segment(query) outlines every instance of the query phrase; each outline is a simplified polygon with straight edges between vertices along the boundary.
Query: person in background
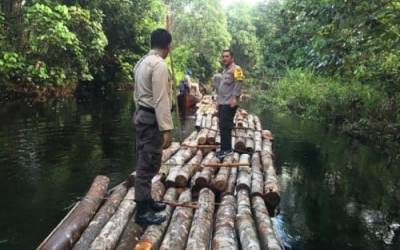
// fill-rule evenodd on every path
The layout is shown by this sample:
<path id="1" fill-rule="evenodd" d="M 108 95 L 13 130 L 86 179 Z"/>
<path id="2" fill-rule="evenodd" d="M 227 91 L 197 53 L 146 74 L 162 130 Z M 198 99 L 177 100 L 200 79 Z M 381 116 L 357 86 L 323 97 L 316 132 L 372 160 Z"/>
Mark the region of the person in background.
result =
<path id="1" fill-rule="evenodd" d="M 222 54 L 222 62 L 224 66 L 222 73 L 214 74 L 213 81 L 217 95 L 218 113 L 221 142 L 221 148 L 218 153 L 218 157 L 221 161 L 227 156 L 233 153 L 232 146 L 232 130 L 234 127 L 234 117 L 238 107 L 238 103 L 241 93 L 241 86 L 243 79 L 243 72 L 240 66 L 236 65 L 234 61 L 234 55 L 231 50 L 225 49 Z"/>
<path id="2" fill-rule="evenodd" d="M 151 49 L 149 53 L 138 61 L 134 69 L 135 82 L 134 97 L 136 108 L 134 119 L 134 124 L 136 131 L 136 152 L 137 156 L 136 163 L 135 194 L 135 198 L 137 205 L 137 210 L 135 219 L 137 223 L 146 225 L 153 224 L 160 224 L 165 221 L 166 217 L 158 213 L 165 209 L 165 205 L 154 201 L 151 195 L 151 180 L 158 172 L 161 164 L 162 150 L 170 146 L 172 139 L 172 135 L 173 123 L 171 114 L 172 102 L 172 86 L 167 65 L 164 59 L 169 55 L 172 39 L 171 35 L 166 29 L 157 29 L 151 33 Z"/>

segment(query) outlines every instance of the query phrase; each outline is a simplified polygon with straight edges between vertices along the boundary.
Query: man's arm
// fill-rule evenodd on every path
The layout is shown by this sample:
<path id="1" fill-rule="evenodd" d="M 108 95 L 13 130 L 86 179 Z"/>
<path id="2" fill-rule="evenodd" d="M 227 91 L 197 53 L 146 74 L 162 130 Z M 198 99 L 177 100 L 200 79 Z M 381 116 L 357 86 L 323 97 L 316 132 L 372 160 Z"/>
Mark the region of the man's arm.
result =
<path id="1" fill-rule="evenodd" d="M 168 77 L 169 77 L 167 65 L 163 62 L 159 62 L 155 67 L 152 74 L 152 86 L 153 98 L 155 106 L 154 107 L 159 128 L 160 131 L 169 131 L 173 129 L 173 124 L 171 112 L 171 101 L 169 95 L 169 86 Z"/>

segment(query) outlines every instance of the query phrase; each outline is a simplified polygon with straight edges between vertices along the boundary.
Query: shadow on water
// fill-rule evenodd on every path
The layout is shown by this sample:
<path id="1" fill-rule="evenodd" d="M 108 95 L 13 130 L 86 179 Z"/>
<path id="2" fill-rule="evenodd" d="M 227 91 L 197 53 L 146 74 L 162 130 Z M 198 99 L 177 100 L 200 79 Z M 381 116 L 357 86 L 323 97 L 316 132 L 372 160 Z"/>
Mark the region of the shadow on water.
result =
<path id="1" fill-rule="evenodd" d="M 400 224 L 400 170 L 398 162 L 388 165 L 388 159 L 374 150 L 329 130 L 318 123 L 306 121 L 256 108 L 252 106 L 252 111 L 258 113 L 263 123 L 263 127 L 271 130 L 275 136 L 274 151 L 277 156 L 276 165 L 282 191 L 281 214 L 273 220 L 276 229 L 288 249 L 400 249 Z"/>
<path id="2" fill-rule="evenodd" d="M 74 98 L 31 105 L 24 103 L 4 105 L 0 108 L 0 187 L 2 195 L 0 201 L 0 249 L 33 249 L 63 217 L 70 205 L 86 192 L 95 175 L 104 174 L 111 177 L 112 185 L 119 183 L 134 169 L 134 132 L 131 122 L 133 110 L 131 94 L 118 94 L 111 97 L 96 98 L 80 104 Z M 370 149 L 335 133 L 329 132 L 320 125 L 281 115 L 273 114 L 250 103 L 247 109 L 260 115 L 264 127 L 269 129 L 275 134 L 274 149 L 277 156 L 276 164 L 282 190 L 281 214 L 273 219 L 275 227 L 288 249 L 399 249 L 396 222 L 400 222 L 400 170 L 396 164 L 388 166 L 386 158 Z M 191 130 L 193 124 L 185 123 L 183 137 Z M 392 245 L 383 244 L 384 240 Z"/>

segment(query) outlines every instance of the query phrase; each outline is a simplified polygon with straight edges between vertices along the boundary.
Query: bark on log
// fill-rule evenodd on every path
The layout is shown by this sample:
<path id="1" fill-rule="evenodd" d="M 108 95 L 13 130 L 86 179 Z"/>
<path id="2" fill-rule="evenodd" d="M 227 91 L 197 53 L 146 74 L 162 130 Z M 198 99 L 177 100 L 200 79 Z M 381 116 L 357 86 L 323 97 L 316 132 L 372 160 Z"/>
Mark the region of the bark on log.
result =
<path id="1" fill-rule="evenodd" d="M 240 166 L 237 180 L 236 190 L 246 189 L 249 193 L 250 192 L 251 184 L 251 168 L 248 166 Z M 240 163 L 243 164 L 249 164 L 249 161 L 250 155 L 246 154 L 242 154 L 240 157 Z"/>
<path id="2" fill-rule="evenodd" d="M 37 250 L 58 249 L 71 249 L 73 245 L 79 238 L 87 226 L 101 204 L 108 188 L 109 178 L 105 176 L 97 176 L 94 180 L 87 194 L 61 222 L 39 246 Z"/>
<path id="3" fill-rule="evenodd" d="M 207 137 L 207 144 L 211 145 L 216 143 L 216 139 L 218 127 L 218 119 L 217 117 L 213 117 L 212 120 L 212 125 L 211 129 L 208 134 Z"/>
<path id="4" fill-rule="evenodd" d="M 246 140 L 245 139 L 246 150 L 249 152 L 253 152 L 254 150 L 255 145 L 254 140 L 254 131 L 249 129 L 248 131 L 247 129 Z"/>
<path id="5" fill-rule="evenodd" d="M 171 158 L 172 155 L 176 153 L 179 149 L 180 148 L 180 144 L 177 142 L 172 142 L 172 144 L 168 148 L 163 150 L 162 157 L 162 162 L 164 162 L 170 158 Z"/>
<path id="6" fill-rule="evenodd" d="M 135 247 L 135 250 L 142 250 L 159 249 L 160 243 L 161 245 L 162 238 L 168 226 L 170 218 L 172 214 L 174 207 L 167 205 L 167 207 L 164 211 L 167 219 L 163 223 L 159 225 L 152 225 L 148 226 L 141 238 L 139 242 Z M 174 188 L 169 188 L 164 196 L 164 200 L 176 201 L 177 197 L 177 190 Z"/>
<path id="7" fill-rule="evenodd" d="M 196 115 L 195 127 L 198 129 L 200 129 L 202 124 L 202 114 L 197 113 L 199 114 Z"/>
<path id="8" fill-rule="evenodd" d="M 127 192 L 127 187 L 124 185 L 119 185 L 111 194 L 106 201 L 102 206 L 81 236 L 80 238 L 74 246 L 72 250 L 87 250 L 90 246 L 93 241 L 99 234 L 104 226 L 111 217 L 114 214 Z"/>
<path id="9" fill-rule="evenodd" d="M 227 188 L 225 192 L 225 194 L 229 194 L 233 195 L 235 190 L 236 183 L 238 171 L 238 168 L 231 168 Z M 238 153 L 234 153 L 234 158 L 233 162 L 235 163 L 240 161 L 239 160 L 240 157 Z"/>
<path id="10" fill-rule="evenodd" d="M 258 116 L 254 116 L 255 128 L 256 130 L 261 131 L 262 129 L 261 123 L 259 118 Z"/>
<path id="11" fill-rule="evenodd" d="M 196 149 L 192 148 L 181 148 L 168 162 L 168 164 L 171 164 L 168 175 L 165 181 L 165 183 L 167 187 L 171 187 L 175 185 L 175 180 L 178 173 L 178 172 L 187 161 L 192 158 L 196 151 Z"/>
<path id="12" fill-rule="evenodd" d="M 250 130 L 254 131 L 255 129 L 254 117 L 251 113 L 249 116 L 248 114 L 248 126 Z"/>
<path id="13" fill-rule="evenodd" d="M 205 113 L 202 117 L 202 123 L 201 127 L 204 128 L 206 128 L 207 123 L 206 118 L 207 120 L 207 117 Z"/>
<path id="14" fill-rule="evenodd" d="M 95 239 L 92 243 L 89 249 L 94 250 L 104 250 L 113 249 L 116 247 L 119 237 L 120 239 L 121 234 L 125 227 L 129 219 L 133 213 L 137 203 L 134 202 L 135 196 L 135 191 L 132 186 L 127 193 L 124 199 L 121 203 L 118 209 L 103 228 L 100 233 Z"/>
<path id="15" fill-rule="evenodd" d="M 264 185 L 263 174 L 261 168 L 261 163 L 260 156 L 258 152 L 252 154 L 252 165 L 251 170 L 252 174 L 251 189 L 251 196 L 261 196 L 262 198 L 264 191 Z"/>
<path id="16" fill-rule="evenodd" d="M 195 185 L 199 190 L 204 187 L 208 187 L 210 182 L 214 175 L 216 169 L 208 167 L 203 167 L 200 174 L 195 178 Z M 216 163 L 219 161 L 216 157 L 215 152 L 210 152 L 203 160 L 201 164 L 203 166 L 206 164 Z"/>
<path id="17" fill-rule="evenodd" d="M 193 209 L 185 207 L 177 207 L 174 212 L 172 217 L 167 231 L 161 245 L 160 250 L 181 250 L 185 249 L 185 247 L 192 221 L 193 213 Z M 179 203 L 191 202 L 192 198 L 190 188 L 182 193 L 179 198 Z"/>
<path id="18" fill-rule="evenodd" d="M 262 150 L 263 154 L 267 154 L 271 155 L 271 157 L 273 156 L 272 145 L 272 144 L 271 140 L 267 139 L 263 139 L 262 146 Z"/>
<path id="19" fill-rule="evenodd" d="M 213 188 L 219 192 L 224 192 L 227 187 L 230 172 L 230 168 L 226 167 L 221 167 L 223 168 L 220 168 L 213 182 Z M 231 155 L 226 157 L 225 156 L 223 163 L 225 164 L 229 164 L 233 163 L 233 155 Z"/>
<path id="20" fill-rule="evenodd" d="M 216 214 L 215 231 L 212 244 L 212 250 L 224 250 L 228 249 L 237 250 L 238 248 L 238 244 L 235 229 L 236 200 L 234 196 L 230 195 L 224 196 Z"/>
<path id="21" fill-rule="evenodd" d="M 280 193 L 276 172 L 272 163 L 272 160 L 270 155 L 266 154 L 262 156 L 263 166 L 263 170 L 265 178 L 264 183 L 264 196 L 263 196 L 267 206 L 270 211 L 274 210 L 279 204 L 280 202 L 280 198 L 279 191 Z"/>
<path id="22" fill-rule="evenodd" d="M 281 250 L 283 249 L 275 234 L 270 216 L 269 215 L 263 199 L 260 197 L 256 196 L 252 198 L 252 203 L 253 213 L 255 217 L 256 225 L 260 239 L 260 244 L 262 249 L 275 250 Z"/>
<path id="23" fill-rule="evenodd" d="M 210 113 L 208 113 L 206 117 L 206 128 L 211 128 L 212 126 L 212 114 Z"/>
<path id="24" fill-rule="evenodd" d="M 246 145 L 245 141 L 246 133 L 245 129 L 236 129 L 235 134 L 236 135 L 235 142 L 234 146 L 236 150 L 240 150 L 242 151 L 246 150 Z"/>
<path id="25" fill-rule="evenodd" d="M 252 215 L 250 205 L 249 194 L 246 189 L 240 189 L 237 194 L 238 212 L 236 218 L 236 225 L 238 234 L 240 239 L 241 249 L 246 250 L 257 250 L 261 249 L 260 246 L 254 221 Z"/>
<path id="26" fill-rule="evenodd" d="M 254 151 L 257 152 L 261 152 L 262 150 L 262 139 L 261 132 L 259 131 L 255 131 L 254 134 Z"/>
<path id="27" fill-rule="evenodd" d="M 203 155 L 201 150 L 199 150 L 193 158 L 178 171 L 175 181 L 175 186 L 178 187 L 187 187 L 189 180 L 200 167 L 195 165 L 200 165 Z"/>
<path id="28" fill-rule="evenodd" d="M 123 233 L 116 249 L 119 250 L 132 250 L 139 240 L 141 235 L 142 235 L 145 228 L 135 222 L 135 218 L 134 214 L 133 214 L 125 229 Z M 165 188 L 164 184 L 160 181 L 155 181 L 157 182 L 152 183 L 152 191 L 151 189 L 152 198 L 157 201 L 161 201 L 163 197 L 165 192 Z"/>
<path id="29" fill-rule="evenodd" d="M 206 144 L 207 141 L 208 129 L 204 128 L 203 129 L 202 128 L 198 134 L 197 141 L 198 146 L 199 145 Z"/>
<path id="30" fill-rule="evenodd" d="M 221 139 L 219 131 L 217 134 L 215 143 L 218 145 L 222 144 L 221 143 Z"/>
<path id="31" fill-rule="evenodd" d="M 214 211 L 215 205 L 215 195 L 209 188 L 205 188 L 200 191 L 199 200 L 200 208 L 196 210 L 193 220 L 192 225 L 190 230 L 187 244 L 186 249 L 190 250 L 194 249 L 199 250 L 207 250 L 209 246 L 210 239 L 212 234 L 213 218 Z"/>
<path id="32" fill-rule="evenodd" d="M 197 171 L 193 177 L 192 176 L 190 183 L 191 181 L 190 185 L 192 196 L 192 198 L 197 199 L 201 188 L 198 186 L 196 186 L 196 181 L 198 177 L 201 173 L 199 170 L 198 173 Z"/>

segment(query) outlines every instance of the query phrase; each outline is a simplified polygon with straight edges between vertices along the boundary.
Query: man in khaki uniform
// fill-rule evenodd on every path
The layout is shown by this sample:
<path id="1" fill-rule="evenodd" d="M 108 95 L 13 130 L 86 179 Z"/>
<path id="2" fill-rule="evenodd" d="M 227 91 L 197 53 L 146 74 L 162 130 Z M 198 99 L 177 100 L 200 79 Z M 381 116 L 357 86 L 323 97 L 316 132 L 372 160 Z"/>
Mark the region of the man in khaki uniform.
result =
<path id="1" fill-rule="evenodd" d="M 222 54 L 222 61 L 224 68 L 221 74 L 215 75 L 213 81 L 217 94 L 218 112 L 221 142 L 221 149 L 218 156 L 221 160 L 226 156 L 232 154 L 232 129 L 235 125 L 233 120 L 238 106 L 238 102 L 241 94 L 241 86 L 243 79 L 243 73 L 241 67 L 235 64 L 233 52 L 229 50 L 224 50 Z"/>
<path id="2" fill-rule="evenodd" d="M 165 205 L 155 202 L 151 196 L 151 180 L 158 172 L 161 164 L 162 150 L 170 146 L 172 139 L 171 131 L 173 127 L 171 112 L 172 105 L 171 88 L 172 86 L 170 81 L 168 68 L 164 59 L 168 56 L 172 39 L 171 35 L 166 29 L 157 29 L 151 33 L 151 49 L 149 53 L 138 61 L 134 69 L 135 81 L 134 98 L 136 109 L 134 119 L 134 123 L 136 130 L 136 150 L 137 156 L 135 186 L 135 198 L 137 205 L 136 222 L 140 224 L 160 224 L 165 220 L 165 216 L 157 213 L 165 209 Z"/>

